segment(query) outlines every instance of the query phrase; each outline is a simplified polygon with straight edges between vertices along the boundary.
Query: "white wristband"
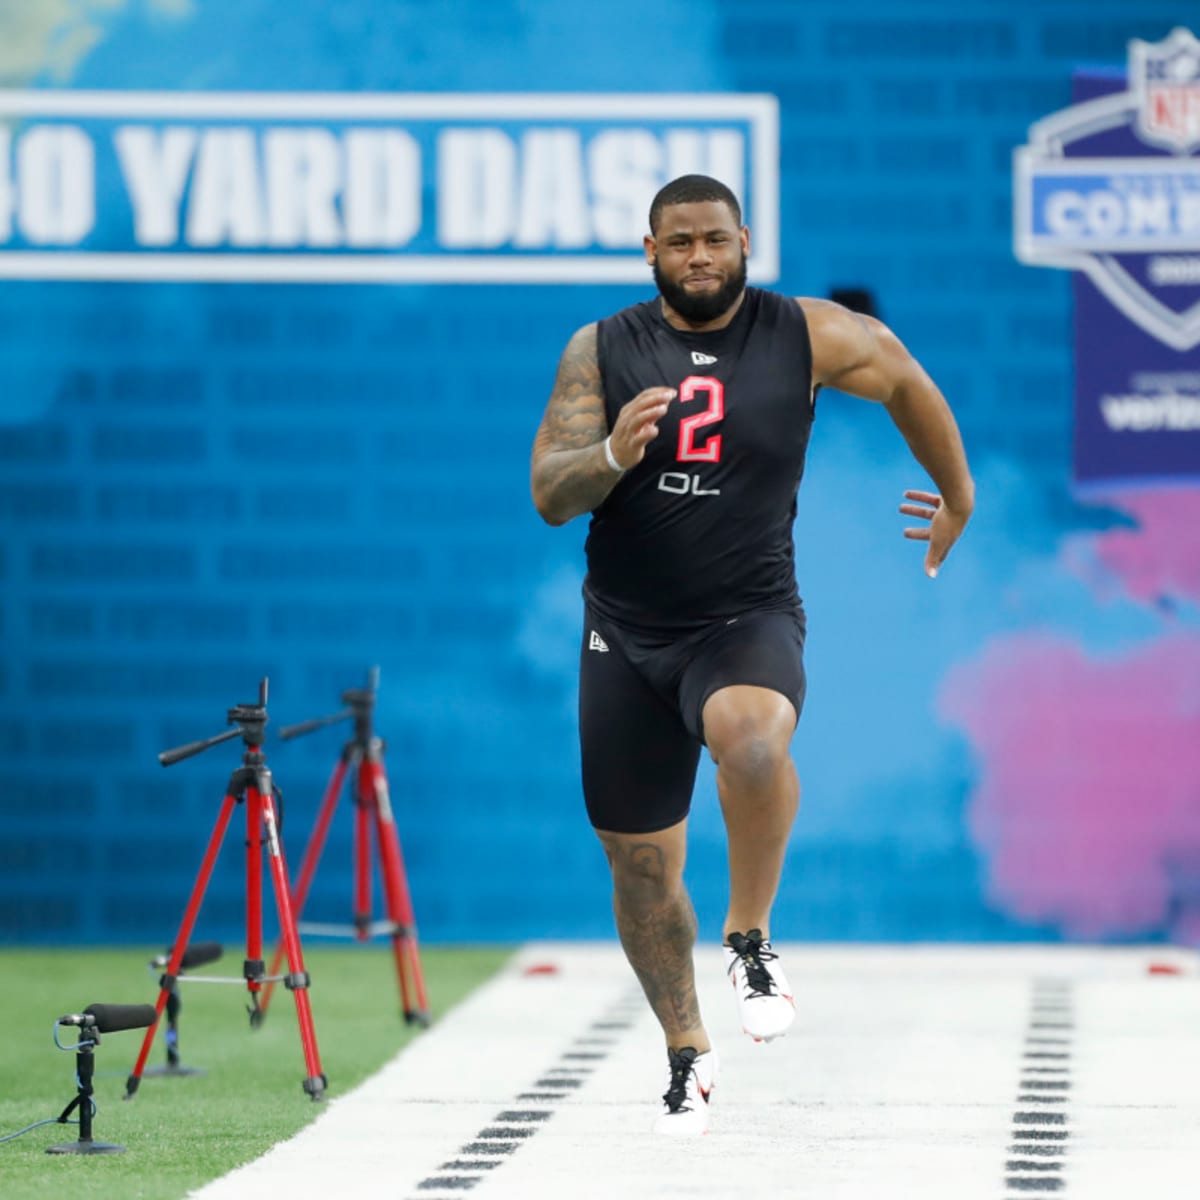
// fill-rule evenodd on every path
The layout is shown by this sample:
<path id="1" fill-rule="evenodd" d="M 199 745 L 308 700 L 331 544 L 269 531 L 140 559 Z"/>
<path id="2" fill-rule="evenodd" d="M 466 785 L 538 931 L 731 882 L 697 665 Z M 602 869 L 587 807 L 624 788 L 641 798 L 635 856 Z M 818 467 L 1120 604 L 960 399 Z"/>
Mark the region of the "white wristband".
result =
<path id="1" fill-rule="evenodd" d="M 614 455 L 611 448 L 611 434 L 605 440 L 603 444 L 605 458 L 612 471 L 622 474 L 627 470 L 619 464 Z"/>

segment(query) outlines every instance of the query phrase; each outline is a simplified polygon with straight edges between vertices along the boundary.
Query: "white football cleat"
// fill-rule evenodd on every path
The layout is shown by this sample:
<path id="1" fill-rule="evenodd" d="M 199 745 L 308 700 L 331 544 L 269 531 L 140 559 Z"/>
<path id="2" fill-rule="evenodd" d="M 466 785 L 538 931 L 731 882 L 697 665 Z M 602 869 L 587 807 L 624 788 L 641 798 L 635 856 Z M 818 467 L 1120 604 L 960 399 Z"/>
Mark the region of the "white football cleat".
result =
<path id="1" fill-rule="evenodd" d="M 733 985 L 744 1031 L 756 1041 L 769 1041 L 784 1034 L 793 1022 L 795 1015 L 794 999 L 789 984 L 769 941 L 764 941 L 760 929 L 751 929 L 745 935 L 732 931 L 723 947 L 727 973 Z"/>
<path id="2" fill-rule="evenodd" d="M 668 1049 L 670 1078 L 654 1128 L 654 1133 L 670 1136 L 694 1136 L 704 1134 L 707 1129 L 710 1098 L 715 1085 L 718 1066 L 716 1052 L 711 1049 L 700 1054 L 693 1047 L 684 1047 L 677 1051 Z"/>

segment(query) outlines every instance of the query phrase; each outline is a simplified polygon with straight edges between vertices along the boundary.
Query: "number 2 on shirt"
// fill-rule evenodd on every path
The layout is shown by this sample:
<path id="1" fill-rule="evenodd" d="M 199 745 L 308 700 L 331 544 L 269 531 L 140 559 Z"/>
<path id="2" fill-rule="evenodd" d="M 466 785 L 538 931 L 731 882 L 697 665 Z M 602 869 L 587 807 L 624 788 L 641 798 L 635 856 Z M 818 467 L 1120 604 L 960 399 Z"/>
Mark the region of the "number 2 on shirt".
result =
<path id="1" fill-rule="evenodd" d="M 703 412 L 682 418 L 680 422 L 677 462 L 719 462 L 722 439 L 720 434 L 709 437 L 702 446 L 696 446 L 697 431 L 724 419 L 724 387 L 721 381 L 713 377 L 689 376 L 679 386 L 679 402 L 683 403 L 700 398 L 707 394 L 708 408 Z"/>

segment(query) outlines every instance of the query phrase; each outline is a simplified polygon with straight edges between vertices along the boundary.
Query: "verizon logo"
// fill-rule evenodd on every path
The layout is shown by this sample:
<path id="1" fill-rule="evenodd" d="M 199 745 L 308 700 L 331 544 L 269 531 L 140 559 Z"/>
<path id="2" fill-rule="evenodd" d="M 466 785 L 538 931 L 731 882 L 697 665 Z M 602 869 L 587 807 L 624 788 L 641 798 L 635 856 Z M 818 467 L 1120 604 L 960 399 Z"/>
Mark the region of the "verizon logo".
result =
<path id="1" fill-rule="evenodd" d="M 1144 395 L 1107 396 L 1101 397 L 1101 410 L 1108 428 L 1115 431 L 1140 432 L 1165 431 L 1200 431 L 1200 396 L 1185 396 L 1175 392 L 1150 396 Z"/>

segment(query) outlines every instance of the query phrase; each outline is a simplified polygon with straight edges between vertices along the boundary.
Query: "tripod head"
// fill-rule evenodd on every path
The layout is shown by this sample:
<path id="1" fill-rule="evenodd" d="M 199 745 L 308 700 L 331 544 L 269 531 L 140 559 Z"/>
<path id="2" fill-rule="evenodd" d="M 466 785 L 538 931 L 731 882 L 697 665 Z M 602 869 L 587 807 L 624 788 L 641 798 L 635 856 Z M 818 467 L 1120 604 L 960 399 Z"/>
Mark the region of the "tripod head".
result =
<path id="1" fill-rule="evenodd" d="M 351 719 L 355 722 L 355 740 L 365 744 L 373 738 L 372 723 L 380 672 L 380 667 L 374 666 L 368 672 L 365 688 L 345 690 L 340 699 L 347 707 L 337 713 L 282 728 L 279 734 L 281 740 L 291 740 L 336 723 Z"/>
<path id="2" fill-rule="evenodd" d="M 203 752 L 213 746 L 241 736 L 248 747 L 258 748 L 263 744 L 265 726 L 268 721 L 266 709 L 268 693 L 268 679 L 264 677 L 259 684 L 258 704 L 238 704 L 227 711 L 227 723 L 237 725 L 236 729 L 226 731 L 218 735 L 161 752 L 157 757 L 163 766 L 168 766 Z"/>

